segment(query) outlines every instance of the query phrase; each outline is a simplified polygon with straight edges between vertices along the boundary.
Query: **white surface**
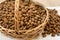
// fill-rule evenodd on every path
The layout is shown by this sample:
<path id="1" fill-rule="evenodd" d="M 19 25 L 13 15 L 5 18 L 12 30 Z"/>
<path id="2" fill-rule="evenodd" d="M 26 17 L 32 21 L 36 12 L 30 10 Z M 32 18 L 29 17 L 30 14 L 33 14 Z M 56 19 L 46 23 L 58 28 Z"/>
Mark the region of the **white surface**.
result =
<path id="1" fill-rule="evenodd" d="M 48 36 L 44 38 L 42 37 L 37 38 L 36 40 L 60 40 L 60 36 L 51 37 L 49 34 Z M 6 36 L 1 33 L 0 34 L 0 40 L 20 40 L 22 39 L 17 39 L 9 37 Z"/>
<path id="2" fill-rule="evenodd" d="M 41 3 L 45 6 L 48 7 L 56 6 L 60 6 L 60 0 L 33 0 Z M 4 0 L 0 0 L 0 2 L 2 1 L 6 1 Z"/>
<path id="3" fill-rule="evenodd" d="M 49 34 L 48 36 L 44 38 L 40 36 L 41 37 L 39 37 L 35 40 L 60 40 L 60 36 L 51 37 Z M 12 38 L 8 36 L 3 35 L 5 34 L 0 33 L 0 40 L 22 40 L 20 39 Z M 54 9 L 58 10 L 58 14 L 60 15 L 60 7 L 47 7 L 50 9 Z"/>
<path id="4" fill-rule="evenodd" d="M 35 0 L 41 3 L 47 7 L 48 5 L 48 7 L 51 6 L 60 6 L 60 0 Z"/>

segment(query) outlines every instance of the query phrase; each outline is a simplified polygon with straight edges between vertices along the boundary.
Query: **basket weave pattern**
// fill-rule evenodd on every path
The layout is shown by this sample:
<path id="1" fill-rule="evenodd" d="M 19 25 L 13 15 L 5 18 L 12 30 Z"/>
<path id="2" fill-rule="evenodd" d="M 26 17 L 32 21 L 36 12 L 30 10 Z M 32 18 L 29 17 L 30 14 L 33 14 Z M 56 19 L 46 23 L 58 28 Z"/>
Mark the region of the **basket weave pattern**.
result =
<path id="1" fill-rule="evenodd" d="M 47 14 L 46 18 L 43 23 L 38 26 L 37 27 L 30 30 L 19 30 L 19 24 L 18 20 L 19 16 L 16 15 L 20 15 L 18 13 L 19 4 L 19 0 L 16 0 L 15 3 L 15 16 L 14 14 L 15 20 L 15 30 L 5 29 L 7 28 L 0 27 L 0 29 L 2 32 L 12 36 L 15 37 L 19 38 L 27 36 L 31 36 L 39 33 L 39 31 L 41 35 L 42 31 L 43 33 L 44 27 L 48 21 L 48 15 L 49 17 L 48 12 L 49 11 L 45 8 Z M 36 1 L 35 4 L 37 3 Z M 40 3 L 39 5 L 41 6 Z M 33 1 L 32 0 L 32 2 L 33 2 Z M 42 5 L 42 7 L 43 7 L 43 6 Z"/>

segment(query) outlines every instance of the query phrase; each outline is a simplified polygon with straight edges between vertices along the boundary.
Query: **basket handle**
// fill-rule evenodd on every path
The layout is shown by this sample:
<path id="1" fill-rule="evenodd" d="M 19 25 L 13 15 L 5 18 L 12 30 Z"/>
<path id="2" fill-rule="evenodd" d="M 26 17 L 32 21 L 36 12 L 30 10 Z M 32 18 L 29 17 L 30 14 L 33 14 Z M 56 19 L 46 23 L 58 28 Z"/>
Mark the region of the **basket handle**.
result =
<path id="1" fill-rule="evenodd" d="M 19 15 L 18 17 L 19 13 L 19 0 L 15 0 L 15 16 L 14 14 L 15 20 L 15 30 L 18 31 L 19 31 Z"/>
<path id="2" fill-rule="evenodd" d="M 20 0 L 15 0 L 15 16 L 14 14 L 15 21 L 15 30 L 18 31 L 19 31 L 19 6 Z M 24 0 L 29 2 L 31 0 Z"/>

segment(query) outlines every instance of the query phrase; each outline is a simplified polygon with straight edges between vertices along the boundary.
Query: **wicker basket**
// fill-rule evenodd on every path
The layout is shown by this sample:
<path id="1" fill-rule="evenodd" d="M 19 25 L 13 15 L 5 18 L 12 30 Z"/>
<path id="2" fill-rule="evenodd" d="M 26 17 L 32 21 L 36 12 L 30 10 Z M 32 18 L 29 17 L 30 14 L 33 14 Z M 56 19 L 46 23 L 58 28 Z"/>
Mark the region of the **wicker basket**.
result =
<path id="1" fill-rule="evenodd" d="M 15 28 L 17 29 L 14 30 L 7 29 L 2 27 L 2 25 L 0 28 L 1 32 L 5 33 L 14 37 L 18 38 L 29 37 L 29 36 L 34 37 L 32 36 L 36 35 L 40 33 L 41 35 L 42 31 L 43 33 L 44 27 L 48 21 L 49 17 L 48 11 L 42 4 L 32 0 L 30 1 L 25 0 L 28 2 L 32 2 L 36 4 L 37 5 L 38 4 L 43 7 L 45 8 L 43 9 L 45 9 L 47 14 L 46 18 L 43 23 L 38 26 L 37 27 L 30 30 L 19 30 L 18 27 L 19 29 L 18 25 L 17 24 L 19 23 L 15 23 L 17 26 Z M 16 0 L 15 3 L 15 18 L 18 14 L 16 13 L 18 12 L 19 4 L 19 0 Z M 15 21 L 17 22 L 16 18 Z"/>

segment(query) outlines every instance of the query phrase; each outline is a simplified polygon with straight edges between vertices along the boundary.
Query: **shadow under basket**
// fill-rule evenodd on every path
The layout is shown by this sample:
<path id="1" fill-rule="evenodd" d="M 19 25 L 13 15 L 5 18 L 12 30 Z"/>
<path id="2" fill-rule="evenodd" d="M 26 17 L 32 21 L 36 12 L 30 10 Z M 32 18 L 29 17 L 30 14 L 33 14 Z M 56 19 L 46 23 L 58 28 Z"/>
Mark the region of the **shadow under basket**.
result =
<path id="1" fill-rule="evenodd" d="M 27 30 L 18 30 L 20 31 L 15 30 L 7 29 L 1 26 L 0 27 L 1 33 L 2 31 L 5 35 L 5 33 L 8 35 L 12 36 L 16 38 L 22 38 L 32 36 L 32 37 L 37 34 L 41 34 L 43 31 L 45 26 L 48 21 L 49 17 L 48 11 L 45 7 L 41 5 L 41 3 L 38 4 L 43 7 L 44 7 L 45 11 L 46 9 L 46 14 L 47 14 L 45 19 L 43 23 L 36 27 L 30 30 L 29 29 Z M 15 6 L 16 4 L 16 10 L 15 8 L 16 12 L 18 7 L 17 7 L 19 4 L 18 5 L 19 1 L 19 0 L 16 0 L 17 5 L 16 3 Z M 38 5 L 36 3 L 38 3 L 34 1 L 36 5 Z M 33 1 L 32 0 L 32 2 L 33 2 Z"/>

